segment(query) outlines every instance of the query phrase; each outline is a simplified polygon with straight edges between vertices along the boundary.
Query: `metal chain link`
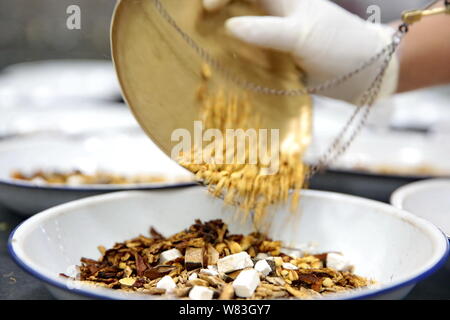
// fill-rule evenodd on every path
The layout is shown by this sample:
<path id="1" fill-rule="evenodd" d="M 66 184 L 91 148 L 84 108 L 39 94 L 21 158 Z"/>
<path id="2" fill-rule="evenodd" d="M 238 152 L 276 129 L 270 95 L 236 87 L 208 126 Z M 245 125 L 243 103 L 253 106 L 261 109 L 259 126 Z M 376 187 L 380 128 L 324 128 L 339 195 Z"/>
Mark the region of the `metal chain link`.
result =
<path id="1" fill-rule="evenodd" d="M 377 75 L 369 87 L 363 94 L 357 108 L 346 123 L 341 131 L 324 154 L 315 165 L 310 168 L 307 179 L 309 179 L 315 174 L 325 169 L 348 149 L 354 140 L 366 124 L 371 111 L 380 91 L 384 76 L 391 60 L 401 42 L 405 32 L 400 30 L 394 34 L 392 43 L 388 46 L 389 50 L 385 57 Z M 351 133 L 347 141 L 342 141 L 354 122 L 354 120 L 361 114 L 359 121 Z"/>
<path id="2" fill-rule="evenodd" d="M 368 88 L 362 95 L 361 99 L 357 105 L 358 107 L 346 123 L 337 137 L 316 164 L 310 168 L 307 178 L 308 180 L 315 174 L 325 169 L 349 148 L 351 144 L 366 124 L 373 105 L 380 91 L 384 76 L 392 58 L 400 44 L 403 37 L 408 31 L 408 24 L 402 24 L 399 29 L 393 36 L 393 41 L 383 48 L 376 54 L 357 68 L 348 73 L 325 82 L 313 87 L 289 90 L 272 88 L 268 87 L 245 80 L 234 74 L 225 68 L 192 38 L 181 29 L 164 7 L 160 0 L 151 0 L 158 12 L 162 17 L 182 38 L 197 54 L 200 58 L 223 76 L 227 80 L 246 90 L 261 94 L 284 96 L 300 96 L 308 94 L 315 94 L 339 86 L 368 68 L 384 57 L 383 61 L 375 78 Z M 350 129 L 359 115 L 360 119 L 351 132 Z M 345 136 L 350 130 L 350 135 L 348 139 L 344 140 Z"/>

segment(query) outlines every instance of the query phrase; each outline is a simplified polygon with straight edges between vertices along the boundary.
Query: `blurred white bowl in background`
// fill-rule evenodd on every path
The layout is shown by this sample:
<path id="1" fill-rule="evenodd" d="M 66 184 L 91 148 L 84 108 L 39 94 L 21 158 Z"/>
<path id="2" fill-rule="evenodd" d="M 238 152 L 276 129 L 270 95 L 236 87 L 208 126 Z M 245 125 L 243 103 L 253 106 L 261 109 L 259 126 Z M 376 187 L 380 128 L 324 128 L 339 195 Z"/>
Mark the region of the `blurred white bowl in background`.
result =
<path id="1" fill-rule="evenodd" d="M 7 67 L 0 74 L 0 106 L 23 105 L 46 105 L 54 101 L 65 100 L 69 99 L 74 100 L 114 100 L 120 98 L 120 88 L 111 61 L 105 60 L 47 60 L 42 61 L 26 62 Z"/>
<path id="2" fill-rule="evenodd" d="M 408 211 L 431 222 L 441 229 L 450 238 L 450 179 L 432 179 L 412 183 L 402 187 L 395 191 L 391 198 L 391 203 L 396 207 Z"/>
<path id="3" fill-rule="evenodd" d="M 39 133 L 46 132 L 55 132 L 75 134 L 109 130 L 139 129 L 137 122 L 128 108 L 124 105 L 120 103 L 106 102 L 77 102 L 65 100 L 45 107 L 37 107 L 33 108 L 23 107 L 6 108 L 0 111 L 0 138 L 18 135 Z"/>
<path id="4" fill-rule="evenodd" d="M 450 123 L 450 85 L 438 86 L 395 95 L 382 103 L 393 110 L 392 115 L 390 118 L 391 126 L 398 128 L 416 128 L 438 133 L 450 133 L 450 129 L 448 126 Z"/>
<path id="5" fill-rule="evenodd" d="M 330 164 L 331 168 L 338 171 L 350 171 L 399 176 L 434 177 L 450 176 L 450 143 L 450 86 L 440 86 L 397 95 L 381 101 L 374 106 L 367 125 L 356 138 L 348 150 L 340 157 Z M 313 141 L 307 153 L 308 162 L 312 163 L 325 154 L 334 141 L 339 135 L 356 107 L 344 102 L 322 97 L 315 97 L 314 117 L 314 132 Z M 350 132 L 356 127 L 352 125 Z M 350 136 L 348 132 L 346 138 Z"/>
<path id="6" fill-rule="evenodd" d="M 146 136 L 142 132 L 132 133 L 120 133 L 77 135 L 35 135 L 10 139 L 0 142 L 0 202 L 5 206 L 24 215 L 30 215 L 58 204 L 85 197 L 108 192 L 139 189 L 143 190 L 159 188 L 168 188 L 195 185 L 193 175 L 168 157 Z M 76 186 L 44 184 L 13 179 L 9 176 L 15 170 L 28 174 L 37 170 L 70 172 L 77 169 L 92 174 L 98 171 L 129 176 L 145 174 L 165 177 L 167 181 L 151 183 L 114 185 L 107 184 L 97 185 L 80 185 Z"/>

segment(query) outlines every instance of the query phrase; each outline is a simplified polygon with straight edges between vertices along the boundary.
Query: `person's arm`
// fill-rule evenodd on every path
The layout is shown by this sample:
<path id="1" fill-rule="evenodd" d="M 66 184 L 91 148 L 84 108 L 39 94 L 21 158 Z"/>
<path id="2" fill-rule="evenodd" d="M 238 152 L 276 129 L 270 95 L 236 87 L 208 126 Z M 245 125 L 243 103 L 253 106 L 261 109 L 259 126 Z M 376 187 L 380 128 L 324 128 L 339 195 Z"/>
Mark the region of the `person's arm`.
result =
<path id="1" fill-rule="evenodd" d="M 450 83 L 450 15 L 442 15 L 440 16 L 426 17 L 416 24 L 410 26 L 408 34 L 405 37 L 399 51 L 400 68 L 399 81 L 397 91 L 402 92 L 440 84 Z"/>
<path id="2" fill-rule="evenodd" d="M 313 86 L 343 75 L 357 68 L 372 57 L 392 41 L 391 37 L 400 23 L 390 26 L 367 22 L 327 0 L 252 0 L 258 2 L 273 16 L 259 17 L 244 17 L 230 18 L 225 25 L 230 33 L 243 41 L 263 47 L 280 50 L 291 53 L 297 62 L 308 75 L 308 85 Z M 424 19 L 411 27 L 401 46 L 399 54 L 394 56 L 385 75 L 380 96 L 386 96 L 396 92 L 401 92 L 438 84 L 450 83 L 450 15 L 442 16 L 425 17 Z M 357 103 L 363 93 L 369 86 L 377 72 L 376 65 L 352 78 L 348 82 L 321 94 L 353 103 Z M 225 5 L 230 0 L 203 0 L 205 9 L 214 11 Z M 443 6 L 443 1 L 437 5 Z"/>

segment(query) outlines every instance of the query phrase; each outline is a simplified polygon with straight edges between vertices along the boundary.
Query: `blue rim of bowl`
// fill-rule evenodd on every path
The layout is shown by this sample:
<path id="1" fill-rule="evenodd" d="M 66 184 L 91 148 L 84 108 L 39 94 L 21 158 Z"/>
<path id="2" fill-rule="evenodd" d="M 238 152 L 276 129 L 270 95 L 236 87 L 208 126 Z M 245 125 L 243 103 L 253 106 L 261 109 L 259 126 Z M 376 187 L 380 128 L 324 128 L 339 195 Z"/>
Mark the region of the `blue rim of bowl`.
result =
<path id="1" fill-rule="evenodd" d="M 16 263 L 25 271 L 34 277 L 50 285 L 73 294 L 76 294 L 96 299 L 111 300 L 116 300 L 115 298 L 105 295 L 97 294 L 87 290 L 77 289 L 69 289 L 67 286 L 36 271 L 21 260 L 14 251 L 12 241 L 14 236 L 17 231 L 25 221 L 14 228 L 14 229 L 10 234 L 8 240 L 8 250 L 10 255 Z M 386 294 L 411 285 L 414 285 L 430 276 L 440 269 L 444 265 L 448 258 L 450 253 L 450 247 L 449 243 L 450 239 L 441 231 L 439 230 L 444 238 L 447 240 L 445 250 L 441 258 L 431 267 L 422 273 L 413 278 L 397 284 L 389 286 L 383 289 L 376 290 L 370 293 L 352 296 L 345 300 L 359 300 L 368 299 Z"/>

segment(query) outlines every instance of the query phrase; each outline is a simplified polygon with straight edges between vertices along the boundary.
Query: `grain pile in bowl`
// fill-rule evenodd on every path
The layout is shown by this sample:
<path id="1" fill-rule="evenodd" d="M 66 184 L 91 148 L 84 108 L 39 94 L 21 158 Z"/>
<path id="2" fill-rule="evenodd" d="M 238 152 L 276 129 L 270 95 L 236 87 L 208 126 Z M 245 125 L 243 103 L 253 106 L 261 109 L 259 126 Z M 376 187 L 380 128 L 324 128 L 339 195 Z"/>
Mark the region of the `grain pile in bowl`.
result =
<path id="1" fill-rule="evenodd" d="M 197 219 L 193 225 L 183 231 L 166 238 L 151 227 L 151 237 L 140 236 L 122 243 L 116 243 L 112 249 L 99 248 L 103 256 L 98 260 L 82 258 L 78 276 L 74 280 L 109 288 L 160 296 L 200 300 L 219 299 L 223 300 L 234 299 L 309 299 L 318 298 L 334 293 L 339 293 L 372 285 L 372 281 L 356 275 L 352 271 L 352 266 L 338 253 L 311 254 L 291 249 L 287 255 L 281 242 L 272 240 L 262 234 L 254 233 L 247 235 L 234 235 L 229 233 L 227 225 L 220 220 L 215 220 L 203 223 Z"/>

